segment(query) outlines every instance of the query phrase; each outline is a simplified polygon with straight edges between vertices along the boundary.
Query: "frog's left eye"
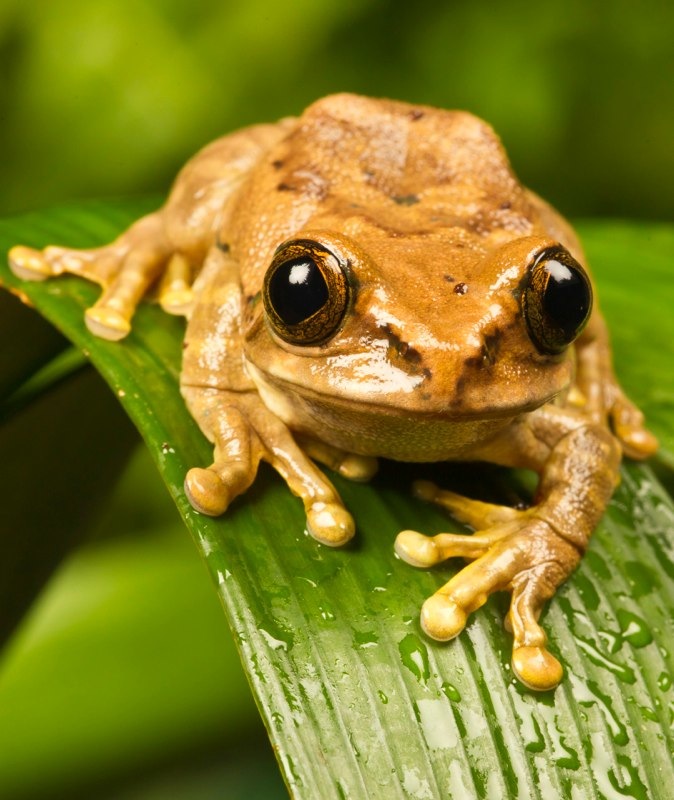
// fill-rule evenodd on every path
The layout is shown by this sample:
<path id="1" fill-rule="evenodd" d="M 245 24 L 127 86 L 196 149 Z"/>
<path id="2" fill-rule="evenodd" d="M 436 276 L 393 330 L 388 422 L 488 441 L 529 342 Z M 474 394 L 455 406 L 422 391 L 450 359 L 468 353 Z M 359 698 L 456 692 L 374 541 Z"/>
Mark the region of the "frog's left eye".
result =
<path id="1" fill-rule="evenodd" d="M 295 345 L 315 345 L 324 343 L 337 331 L 343 319 L 349 300 L 349 287 L 344 264 L 337 256 L 319 243 L 309 240 L 294 240 L 284 244 L 277 250 L 264 279 L 263 302 L 268 320 L 275 333 L 283 340 Z"/>
<path id="2" fill-rule="evenodd" d="M 586 272 L 570 253 L 560 246 L 545 251 L 537 257 L 529 273 L 522 297 L 523 312 L 533 342 L 541 352 L 552 354 L 560 353 L 578 337 L 588 320 L 592 305 L 592 288 Z"/>

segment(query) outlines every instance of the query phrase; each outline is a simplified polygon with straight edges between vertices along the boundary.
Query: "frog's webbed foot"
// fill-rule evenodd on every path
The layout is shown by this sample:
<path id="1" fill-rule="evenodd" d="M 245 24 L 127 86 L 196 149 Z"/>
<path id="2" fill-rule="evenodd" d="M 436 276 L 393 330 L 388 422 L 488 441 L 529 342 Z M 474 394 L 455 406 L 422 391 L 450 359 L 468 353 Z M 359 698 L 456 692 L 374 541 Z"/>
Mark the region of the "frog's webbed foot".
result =
<path id="1" fill-rule="evenodd" d="M 578 550 L 556 533 L 548 523 L 534 516 L 532 510 L 522 511 L 470 500 L 447 492 L 438 493 L 445 508 L 450 507 L 456 517 L 484 529 L 471 535 L 441 533 L 430 538 L 414 531 L 403 531 L 398 535 L 395 545 L 397 555 L 416 567 L 430 567 L 455 556 L 473 560 L 423 604 L 421 615 L 421 626 L 429 636 L 440 641 L 451 640 L 464 629 L 469 614 L 484 604 L 490 594 L 502 590 L 510 590 L 512 597 L 507 623 L 513 634 L 512 667 L 517 677 L 530 689 L 545 690 L 553 688 L 561 681 L 563 671 L 560 663 L 546 648 L 547 636 L 537 621 L 543 605 L 575 567 L 580 559 Z"/>
<path id="2" fill-rule="evenodd" d="M 181 254 L 173 253 L 165 234 L 161 213 L 153 213 L 139 220 L 115 241 L 103 247 L 82 250 L 51 246 L 38 250 L 18 245 L 10 250 L 9 261 L 12 270 L 22 279 L 41 280 L 66 273 L 73 274 L 97 283 L 104 288 L 101 297 L 85 314 L 86 324 L 93 334 L 107 339 L 118 340 L 127 335 L 131 328 L 131 318 L 139 302 L 163 272 L 164 277 L 158 294 L 163 309 L 171 313 L 185 313 L 191 302 L 190 282 L 191 266 Z"/>
<path id="3" fill-rule="evenodd" d="M 317 541 L 330 546 L 341 546 L 353 537 L 355 530 L 353 519 L 346 510 L 336 490 L 296 442 L 286 425 L 267 409 L 255 392 L 226 392 L 183 386 L 183 393 L 194 416 L 209 433 L 215 444 L 213 463 L 207 468 L 192 468 L 186 476 L 185 491 L 192 505 L 200 512 L 214 517 L 222 514 L 234 498 L 244 492 L 254 480 L 261 460 L 267 461 L 285 480 L 292 492 L 303 500 L 307 518 L 307 530 Z"/>

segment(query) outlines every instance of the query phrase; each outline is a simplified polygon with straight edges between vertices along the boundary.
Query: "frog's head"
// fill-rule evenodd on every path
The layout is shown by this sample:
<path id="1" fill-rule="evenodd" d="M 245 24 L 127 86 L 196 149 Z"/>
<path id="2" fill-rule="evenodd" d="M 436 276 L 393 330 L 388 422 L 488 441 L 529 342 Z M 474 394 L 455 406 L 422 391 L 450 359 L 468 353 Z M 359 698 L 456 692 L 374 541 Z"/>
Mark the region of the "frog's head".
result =
<path id="1" fill-rule="evenodd" d="M 247 328 L 245 353 L 250 373 L 266 403 L 289 424 L 351 450 L 414 460 L 431 460 L 458 455 L 517 415 L 539 407 L 569 386 L 574 369 L 573 344 L 589 317 L 592 301 L 591 283 L 582 266 L 563 246 L 547 237 L 529 236 L 477 245 L 475 239 L 439 232 L 385 236 L 368 221 L 362 219 L 343 232 L 309 229 L 279 245 L 266 272 L 262 297 Z"/>

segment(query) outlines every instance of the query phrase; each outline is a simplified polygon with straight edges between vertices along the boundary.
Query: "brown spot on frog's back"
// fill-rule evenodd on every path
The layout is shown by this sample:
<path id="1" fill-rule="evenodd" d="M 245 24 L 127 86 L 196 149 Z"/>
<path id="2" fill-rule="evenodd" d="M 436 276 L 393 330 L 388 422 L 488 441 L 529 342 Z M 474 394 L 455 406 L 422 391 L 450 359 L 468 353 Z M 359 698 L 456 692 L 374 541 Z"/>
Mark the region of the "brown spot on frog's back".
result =
<path id="1" fill-rule="evenodd" d="M 404 206 L 411 206 L 416 204 L 420 202 L 420 198 L 415 194 L 410 194 L 406 195 L 392 196 L 391 198 L 396 204 Z"/>

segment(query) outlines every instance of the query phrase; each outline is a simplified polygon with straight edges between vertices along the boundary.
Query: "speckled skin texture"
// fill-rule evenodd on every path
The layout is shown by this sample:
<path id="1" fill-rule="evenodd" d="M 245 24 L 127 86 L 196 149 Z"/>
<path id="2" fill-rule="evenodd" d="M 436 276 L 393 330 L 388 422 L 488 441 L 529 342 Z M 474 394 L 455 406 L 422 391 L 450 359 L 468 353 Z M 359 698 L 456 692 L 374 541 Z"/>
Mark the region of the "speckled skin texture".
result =
<path id="1" fill-rule="evenodd" d="M 562 666 L 546 649 L 546 635 L 537 622 L 542 606 L 576 567 L 615 487 L 622 453 L 643 459 L 657 447 L 639 412 L 624 395 L 613 376 L 607 334 L 596 301 L 587 324 L 554 352 L 542 347 L 521 298 L 536 264 L 547 253 L 563 253 L 583 276 L 583 252 L 571 228 L 553 209 L 519 183 L 492 128 L 470 114 L 338 94 L 313 103 L 300 118 L 249 128 L 218 140 L 196 155 L 181 172 L 163 209 L 140 220 L 111 245 L 91 251 L 13 249 L 9 258 L 17 274 L 37 280 L 68 271 L 99 282 L 105 290 L 86 322 L 99 335 L 116 339 L 128 333 L 134 308 L 154 282 L 160 280 L 159 298 L 166 311 L 188 315 L 181 389 L 191 412 L 214 446 L 214 464 L 188 472 L 185 491 L 198 511 L 217 516 L 253 482 L 260 459 L 271 463 L 305 504 L 309 532 L 318 540 L 333 547 L 351 539 L 355 523 L 315 460 L 359 481 L 372 476 L 379 456 L 407 461 L 480 460 L 537 470 L 541 478 L 533 506 L 525 511 L 481 503 L 419 483 L 416 494 L 440 504 L 477 531 L 471 535 L 441 534 L 431 538 L 405 530 L 396 539 L 396 553 L 415 566 L 429 566 L 457 555 L 472 561 L 424 604 L 421 617 L 425 632 L 440 641 L 454 637 L 491 592 L 506 589 L 513 594 L 507 623 L 513 634 L 513 672 L 533 689 L 552 689 L 562 677 Z M 310 344 L 291 338 L 272 313 L 265 278 L 283 243 L 295 252 L 321 252 L 339 279 L 326 307 L 311 318 L 326 335 Z"/>

